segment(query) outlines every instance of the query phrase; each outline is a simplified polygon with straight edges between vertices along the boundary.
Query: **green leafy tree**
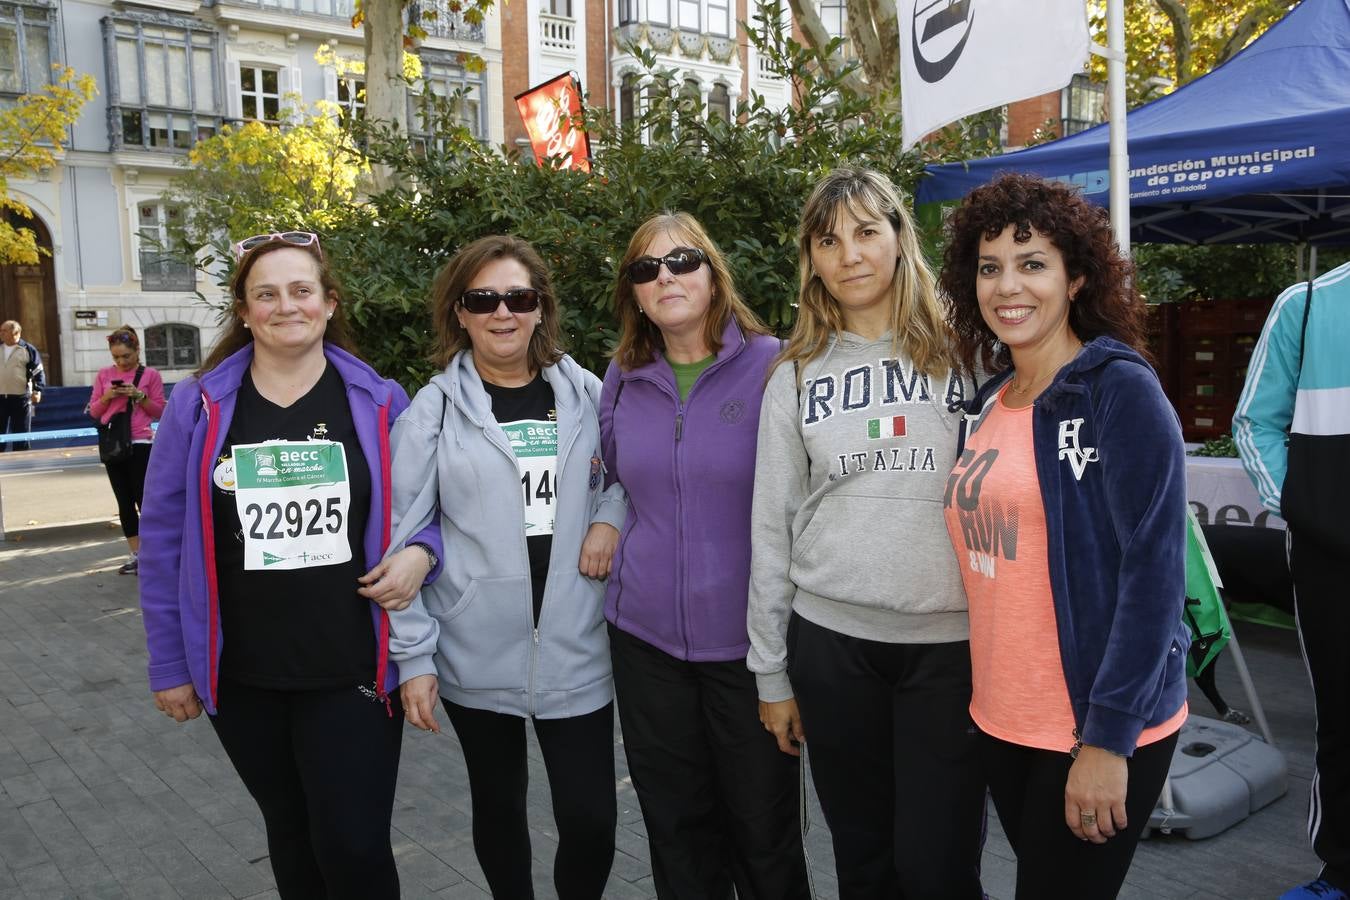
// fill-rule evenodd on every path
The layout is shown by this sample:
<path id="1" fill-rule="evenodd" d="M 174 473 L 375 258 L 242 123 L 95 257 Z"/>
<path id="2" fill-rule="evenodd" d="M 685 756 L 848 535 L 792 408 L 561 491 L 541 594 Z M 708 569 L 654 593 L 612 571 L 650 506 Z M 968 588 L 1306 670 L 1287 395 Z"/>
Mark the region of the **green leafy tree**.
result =
<path id="1" fill-rule="evenodd" d="M 1126 0 L 1125 21 L 1127 64 L 1127 100 L 1131 107 L 1152 99 L 1223 64 L 1297 5 L 1289 0 Z M 1089 0 L 1089 26 L 1104 44 L 1106 29 L 1106 0 Z M 1093 80 L 1106 82 L 1106 62 L 1095 55 L 1089 64 Z"/>
<path id="2" fill-rule="evenodd" d="M 40 91 L 23 95 L 12 105 L 0 111 L 0 210 L 8 210 L 23 218 L 32 219 L 32 212 L 28 206 L 10 195 L 9 186 L 11 179 L 29 177 L 56 165 L 58 153 L 68 128 L 77 120 L 84 105 L 97 93 L 93 77 L 63 66 L 54 66 L 54 80 Z M 49 252 L 37 246 L 35 232 L 29 228 L 13 225 L 5 219 L 0 219 L 0 264 L 36 265 L 40 254 Z"/>
<path id="3" fill-rule="evenodd" d="M 1125 23 L 1130 106 L 1152 99 L 1170 86 L 1179 86 L 1225 62 L 1297 4 L 1289 0 L 1126 0 Z M 899 37 L 896 0 L 846 0 L 847 43 L 830 44 L 834 39 L 819 18 L 816 0 L 787 0 L 807 43 L 824 51 L 821 63 L 835 75 L 843 75 L 855 91 L 880 97 L 897 86 L 899 74 Z M 1090 29 L 1100 43 L 1106 44 L 1106 0 L 1086 0 Z M 1095 55 L 1088 64 L 1095 80 L 1106 81 L 1105 61 Z"/>
<path id="4" fill-rule="evenodd" d="M 616 127 L 606 110 L 590 110 L 581 121 L 592 137 L 591 173 L 535 163 L 483 146 L 454 117 L 455 98 L 430 98 L 424 114 L 435 137 L 418 141 L 378 120 L 353 123 L 354 138 L 327 136 L 320 143 L 355 140 L 373 166 L 385 166 L 395 177 L 366 198 L 320 186 L 300 191 L 300 174 L 354 152 L 317 156 L 291 170 L 295 153 L 283 142 L 300 128 L 223 135 L 176 184 L 174 196 L 191 210 L 188 223 L 210 238 L 305 226 L 321 231 L 326 255 L 340 279 L 364 354 L 378 370 L 415 389 L 431 374 L 432 323 L 427 303 L 433 275 L 461 246 L 485 234 L 513 233 L 533 242 L 549 263 L 562 304 L 562 323 L 569 350 L 582 364 L 601 371 L 617 338 L 611 299 L 618 261 L 639 222 L 661 210 L 683 210 L 698 216 L 727 255 L 740 291 L 769 324 L 784 330 L 792 323 L 797 285 L 795 231 L 801 203 L 819 175 L 846 160 L 877 167 L 911 190 L 929 156 L 964 158 L 989 148 L 955 130 L 923 154 L 902 151 L 898 114 L 893 107 L 851 87 L 846 72 L 831 75 L 821 52 L 769 28 L 768 36 L 752 35 L 760 54 L 795 88 L 794 102 L 782 111 L 769 108 L 758 94 L 740 101 L 731 121 L 708 115 L 699 98 L 683 95 L 677 74 L 660 68 L 651 54 L 641 56 L 652 82 L 640 120 Z M 284 175 L 264 171 L 276 160 L 284 160 Z"/>
<path id="5" fill-rule="evenodd" d="M 222 128 L 218 134 L 195 144 L 187 156 L 185 169 L 174 177 L 164 199 L 184 212 L 170 232 L 171 249 L 181 253 L 209 247 L 214 255 L 203 264 L 227 257 L 231 240 L 263 232 L 303 229 L 324 233 L 344 218 L 357 197 L 358 187 L 370 168 L 348 131 L 339 122 L 336 105 L 320 102 L 306 111 L 282 110 L 283 128 L 255 121 Z"/>
<path id="6" fill-rule="evenodd" d="M 641 53 L 651 81 L 639 120 L 618 128 L 605 112 L 590 112 L 583 122 L 593 138 L 592 172 L 586 173 L 506 157 L 483 147 L 462 129 L 447 124 L 438 141 L 423 147 L 388 132 L 370 135 L 370 159 L 398 172 L 398 183 L 355 208 L 325 241 L 349 295 L 349 307 L 368 357 L 377 368 L 414 388 L 430 375 L 431 322 L 427 302 L 433 274 L 461 245 L 486 234 L 513 233 L 531 241 L 548 261 L 562 304 L 562 321 L 570 352 L 589 368 L 602 371 L 617 336 L 611 301 L 618 262 L 634 229 L 647 217 L 662 210 L 683 210 L 699 217 L 727 256 L 741 293 L 767 322 L 783 331 L 794 321 L 797 284 L 795 231 L 801 203 L 818 176 L 846 160 L 877 167 L 911 190 L 927 157 L 901 150 L 898 114 L 869 94 L 853 91 L 844 74 L 829 75 L 820 51 L 775 33 L 769 40 L 751 36 L 770 65 L 797 87 L 794 104 L 776 111 L 754 94 L 739 104 L 731 122 L 707 115 L 698 98 L 681 95 L 677 73 L 660 69 L 653 55 Z M 978 150 L 953 134 L 945 145 L 949 158 L 963 158 Z"/>

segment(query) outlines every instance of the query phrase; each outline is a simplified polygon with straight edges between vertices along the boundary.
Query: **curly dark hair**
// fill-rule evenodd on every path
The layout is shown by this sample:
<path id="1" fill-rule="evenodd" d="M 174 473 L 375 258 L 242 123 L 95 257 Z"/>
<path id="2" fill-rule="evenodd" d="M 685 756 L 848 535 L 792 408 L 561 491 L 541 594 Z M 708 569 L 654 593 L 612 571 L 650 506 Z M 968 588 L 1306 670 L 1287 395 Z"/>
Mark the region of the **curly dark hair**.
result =
<path id="1" fill-rule="evenodd" d="M 1085 279 L 1070 306 L 1068 322 L 1077 339 L 1086 342 L 1103 334 L 1112 337 L 1145 355 L 1145 307 L 1133 285 L 1133 265 L 1118 252 L 1106 210 L 1090 203 L 1071 185 L 1026 174 L 1007 173 L 968 194 L 947 220 L 945 230 L 947 240 L 939 285 L 949 302 L 948 320 L 954 333 L 960 357 L 968 368 L 978 364 L 993 372 L 1012 363 L 1009 349 L 1000 343 L 983 318 L 975 291 L 981 239 L 994 240 L 1010 225 L 1015 227 L 1014 238 L 1019 244 L 1031 239 L 1032 229 L 1044 235 L 1062 254 L 1069 280 Z"/>

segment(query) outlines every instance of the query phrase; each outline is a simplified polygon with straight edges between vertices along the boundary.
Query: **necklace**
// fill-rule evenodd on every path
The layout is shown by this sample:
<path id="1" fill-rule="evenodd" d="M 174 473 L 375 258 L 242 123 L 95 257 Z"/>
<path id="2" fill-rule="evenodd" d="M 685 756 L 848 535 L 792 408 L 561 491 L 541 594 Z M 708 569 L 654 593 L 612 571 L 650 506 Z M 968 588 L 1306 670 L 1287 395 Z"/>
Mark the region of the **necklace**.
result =
<path id="1" fill-rule="evenodd" d="M 1020 396 L 1024 395 L 1041 382 L 1057 373 L 1061 368 L 1076 356 L 1082 345 L 1076 344 L 1069 355 L 1058 364 L 1032 381 L 1020 387 L 1016 383 L 1015 375 L 1012 383 L 1008 387 L 1013 393 Z"/>

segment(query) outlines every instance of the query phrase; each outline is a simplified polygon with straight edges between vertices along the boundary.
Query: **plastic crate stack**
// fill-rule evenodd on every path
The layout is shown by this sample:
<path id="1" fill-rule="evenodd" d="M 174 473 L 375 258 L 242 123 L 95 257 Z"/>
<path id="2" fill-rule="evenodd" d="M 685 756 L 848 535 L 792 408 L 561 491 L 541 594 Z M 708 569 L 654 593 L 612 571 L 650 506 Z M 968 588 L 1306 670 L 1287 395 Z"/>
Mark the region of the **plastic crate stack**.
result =
<path id="1" fill-rule="evenodd" d="M 1237 401 L 1243 387 L 1250 358 L 1274 299 L 1268 298 L 1234 299 L 1194 299 L 1178 303 L 1157 304 L 1150 307 L 1150 345 L 1164 390 L 1178 411 L 1186 441 L 1203 442 L 1229 433 Z"/>

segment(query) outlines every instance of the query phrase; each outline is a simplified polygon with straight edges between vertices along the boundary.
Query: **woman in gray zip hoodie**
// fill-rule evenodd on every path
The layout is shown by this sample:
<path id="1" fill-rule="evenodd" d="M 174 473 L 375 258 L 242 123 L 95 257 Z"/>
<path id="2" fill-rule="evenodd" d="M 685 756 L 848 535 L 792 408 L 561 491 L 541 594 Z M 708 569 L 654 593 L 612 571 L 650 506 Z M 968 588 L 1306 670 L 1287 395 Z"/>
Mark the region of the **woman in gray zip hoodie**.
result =
<path id="1" fill-rule="evenodd" d="M 603 487 L 597 408 L 601 382 L 558 349 L 558 307 L 543 262 L 529 244 L 515 237 L 481 238 L 462 249 L 441 272 L 432 286 L 442 372 L 419 392 L 393 430 L 393 510 L 396 535 L 415 534 L 430 521 L 439 520 L 445 555 L 443 572 L 405 609 L 391 616 L 390 656 L 399 662 L 406 716 L 417 727 L 438 732 L 434 709 L 438 694 L 463 748 L 471 784 L 474 847 L 495 899 L 533 897 L 525 800 L 527 779 L 525 721 L 532 720 L 548 773 L 559 838 L 553 876 L 560 900 L 599 900 L 613 860 L 615 819 L 612 681 L 603 609 L 604 585 L 615 535 L 627 512 L 622 486 Z"/>
<path id="2" fill-rule="evenodd" d="M 984 787 L 977 764 L 969 706 L 971 683 L 966 602 L 956 558 L 945 538 L 942 499 L 947 472 L 954 461 L 960 402 L 975 389 L 971 381 L 953 370 L 949 333 L 909 215 L 890 180 L 870 170 L 837 169 L 818 183 L 804 206 L 799 230 L 800 284 L 798 319 L 766 387 L 759 426 L 753 503 L 748 666 L 757 675 L 761 720 L 787 754 L 806 741 L 816 789 L 833 838 L 840 899 L 913 897 L 979 900 Z"/>

